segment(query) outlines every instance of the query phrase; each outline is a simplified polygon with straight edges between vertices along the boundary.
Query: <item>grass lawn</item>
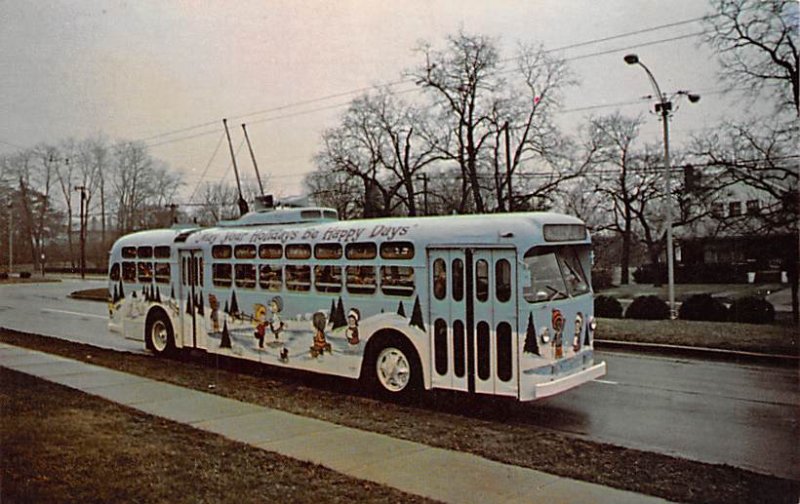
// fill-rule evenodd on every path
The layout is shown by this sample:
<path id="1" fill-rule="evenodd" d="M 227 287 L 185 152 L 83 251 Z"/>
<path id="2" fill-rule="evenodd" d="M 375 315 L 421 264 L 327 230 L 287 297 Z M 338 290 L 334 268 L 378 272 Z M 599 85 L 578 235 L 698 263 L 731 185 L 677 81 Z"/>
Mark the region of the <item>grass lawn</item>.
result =
<path id="1" fill-rule="evenodd" d="M 553 474 L 661 497 L 672 501 L 698 503 L 740 503 L 795 502 L 800 488 L 800 482 L 794 482 L 724 465 L 708 464 L 666 455 L 615 446 L 546 428 L 548 411 L 532 404 L 436 391 L 425 395 L 420 401 L 405 405 L 376 401 L 357 392 L 358 388 L 352 381 L 317 375 L 288 372 L 245 363 L 212 358 L 165 361 L 145 355 L 121 353 L 44 337 L 0 329 L 0 341 L 31 348 L 191 388 L 364 430 L 376 432 L 433 446 L 470 453 L 501 462 L 540 470 Z M 247 470 L 248 461 L 238 459 L 214 469 L 225 475 Z M 308 486 L 309 475 L 295 474 L 282 481 L 299 487 Z M 191 438 L 181 438 L 181 446 L 191 446 L 195 437 L 204 438 L 195 431 L 188 431 Z M 186 451 L 184 459 L 190 460 L 198 453 Z M 99 463 L 106 463 L 106 454 L 97 454 Z M 158 456 L 150 456 L 150 464 L 158 463 Z M 41 397 L 27 391 L 23 397 Z M 0 394 L 10 387 L 2 383 Z M 5 415 L 6 407 L 0 405 L 0 414 Z M 267 479 L 269 472 L 261 471 L 261 477 Z M 324 496 L 313 500 L 325 502 Z"/>
<path id="2" fill-rule="evenodd" d="M 798 330 L 796 326 L 778 325 L 764 325 L 718 322 L 709 322 L 674 320 L 661 320 L 657 321 L 601 318 L 598 322 L 596 338 L 606 340 L 653 343 L 704 347 L 772 354 L 798 355 Z"/>
<path id="3" fill-rule="evenodd" d="M 0 368 L 0 474 L 2 478 L 0 502 L 90 503 L 95 502 L 169 502 L 173 503 L 220 502 L 252 503 L 275 502 L 416 502 L 435 502 L 384 486 L 351 478 L 327 469 L 227 440 L 220 436 L 140 413 L 86 394 L 22 374 Z"/>

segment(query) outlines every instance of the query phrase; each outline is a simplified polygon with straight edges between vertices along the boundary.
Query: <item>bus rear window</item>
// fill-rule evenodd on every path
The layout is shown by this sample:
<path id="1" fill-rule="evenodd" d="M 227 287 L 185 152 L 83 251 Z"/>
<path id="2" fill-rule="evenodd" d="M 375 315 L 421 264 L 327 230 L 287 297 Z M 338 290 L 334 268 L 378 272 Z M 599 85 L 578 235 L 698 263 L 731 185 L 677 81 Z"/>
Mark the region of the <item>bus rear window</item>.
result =
<path id="1" fill-rule="evenodd" d="M 590 289 L 584 271 L 581 259 L 588 261 L 588 246 L 564 246 L 560 247 L 544 247 L 531 249 L 525 254 L 524 261 L 530 276 L 530 280 L 523 288 L 523 293 L 525 300 L 531 303 L 562 299 L 572 296 L 576 296 L 588 293 Z"/>
<path id="2" fill-rule="evenodd" d="M 114 263 L 111 268 L 109 274 L 109 276 L 112 281 L 118 281 L 120 278 L 120 267 L 119 263 Z"/>
<path id="3" fill-rule="evenodd" d="M 134 247 L 123 247 L 121 253 L 122 257 L 125 258 L 136 258 L 136 248 Z"/>
<path id="4" fill-rule="evenodd" d="M 122 277 L 123 281 L 128 282 L 135 282 L 136 278 L 136 262 L 122 262 Z"/>
<path id="5" fill-rule="evenodd" d="M 140 246 L 137 250 L 137 254 L 138 258 L 151 258 L 153 254 L 153 251 L 152 247 L 146 246 Z"/>
<path id="6" fill-rule="evenodd" d="M 171 250 L 169 246 L 158 246 L 154 248 L 154 257 L 158 259 L 169 259 L 171 255 Z"/>

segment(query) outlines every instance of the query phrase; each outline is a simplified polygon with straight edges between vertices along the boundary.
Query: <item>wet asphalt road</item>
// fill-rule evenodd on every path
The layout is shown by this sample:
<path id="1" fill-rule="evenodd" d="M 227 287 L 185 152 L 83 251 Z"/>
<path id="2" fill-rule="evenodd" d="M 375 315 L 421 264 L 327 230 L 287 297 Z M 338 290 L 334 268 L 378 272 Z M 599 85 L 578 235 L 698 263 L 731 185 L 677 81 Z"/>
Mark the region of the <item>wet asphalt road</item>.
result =
<path id="1" fill-rule="evenodd" d="M 608 362 L 608 374 L 604 378 L 555 397 L 525 405 L 517 410 L 514 420 L 582 435 L 590 439 L 712 463 L 726 464 L 787 478 L 800 479 L 800 388 L 797 369 L 623 353 L 598 352 L 597 357 Z M 66 280 L 60 283 L 0 285 L 0 326 L 52 336 L 118 350 L 144 352 L 142 342 L 129 340 L 107 331 L 107 306 L 103 303 L 67 299 L 71 291 L 106 286 L 104 281 Z"/>

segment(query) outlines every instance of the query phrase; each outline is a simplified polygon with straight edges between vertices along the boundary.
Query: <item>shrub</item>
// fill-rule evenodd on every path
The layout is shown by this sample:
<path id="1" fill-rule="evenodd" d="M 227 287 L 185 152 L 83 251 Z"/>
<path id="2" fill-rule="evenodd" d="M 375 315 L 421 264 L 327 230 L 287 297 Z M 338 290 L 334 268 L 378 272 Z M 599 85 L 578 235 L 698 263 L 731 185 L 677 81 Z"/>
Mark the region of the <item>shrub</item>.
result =
<path id="1" fill-rule="evenodd" d="M 612 280 L 612 270 L 606 269 L 593 269 L 591 273 L 591 279 L 592 287 L 595 292 L 601 290 L 607 289 L 613 287 Z"/>
<path id="2" fill-rule="evenodd" d="M 750 296 L 734 300 L 729 309 L 729 320 L 735 322 L 761 324 L 774 322 L 775 312 L 773 305 L 764 299 L 754 296 Z"/>
<path id="3" fill-rule="evenodd" d="M 714 321 L 721 322 L 727 320 L 728 315 L 728 311 L 724 304 L 709 294 L 698 294 L 690 297 L 682 303 L 678 313 L 679 318 L 684 320 L 707 321 Z"/>
<path id="4" fill-rule="evenodd" d="M 651 295 L 649 296 L 640 296 L 635 299 L 627 309 L 625 314 L 626 318 L 632 319 L 657 320 L 669 319 L 670 315 L 669 307 L 667 303 L 656 296 Z"/>
<path id="5" fill-rule="evenodd" d="M 618 300 L 610 296 L 601 295 L 596 297 L 594 301 L 594 313 L 596 317 L 611 318 L 622 318 L 622 313 L 623 311 L 622 306 Z"/>
<path id="6" fill-rule="evenodd" d="M 9 276 L 8 272 L 0 272 L 0 280 L 8 280 Z"/>
<path id="7" fill-rule="evenodd" d="M 32 275 L 31 272 L 27 271 L 22 271 L 24 272 L 20 272 L 20 278 L 25 279 L 31 278 Z"/>
<path id="8" fill-rule="evenodd" d="M 633 277 L 636 283 L 641 284 L 662 284 L 667 282 L 667 275 L 668 277 L 667 266 L 664 264 L 643 264 L 636 269 L 633 274 Z"/>

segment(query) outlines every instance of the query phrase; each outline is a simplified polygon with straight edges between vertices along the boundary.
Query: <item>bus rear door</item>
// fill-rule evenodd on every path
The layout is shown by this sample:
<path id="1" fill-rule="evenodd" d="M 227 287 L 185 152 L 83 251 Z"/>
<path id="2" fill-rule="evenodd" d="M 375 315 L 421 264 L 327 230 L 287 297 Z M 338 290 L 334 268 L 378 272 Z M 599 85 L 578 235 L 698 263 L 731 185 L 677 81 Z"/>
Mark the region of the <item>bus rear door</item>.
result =
<path id="1" fill-rule="evenodd" d="M 180 250 L 181 281 L 180 298 L 180 331 L 183 348 L 205 348 L 205 332 L 200 328 L 204 321 L 198 317 L 198 313 L 204 301 L 202 298 L 203 294 L 201 288 L 203 271 L 201 250 Z"/>

